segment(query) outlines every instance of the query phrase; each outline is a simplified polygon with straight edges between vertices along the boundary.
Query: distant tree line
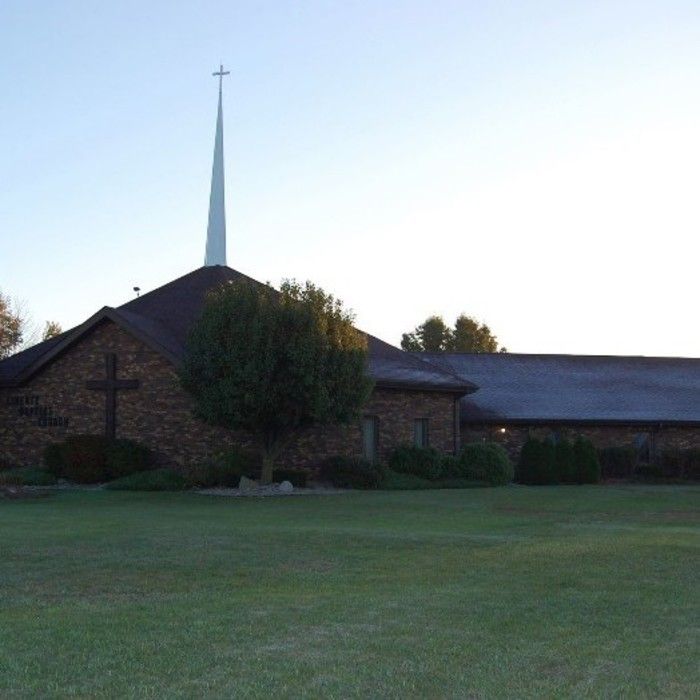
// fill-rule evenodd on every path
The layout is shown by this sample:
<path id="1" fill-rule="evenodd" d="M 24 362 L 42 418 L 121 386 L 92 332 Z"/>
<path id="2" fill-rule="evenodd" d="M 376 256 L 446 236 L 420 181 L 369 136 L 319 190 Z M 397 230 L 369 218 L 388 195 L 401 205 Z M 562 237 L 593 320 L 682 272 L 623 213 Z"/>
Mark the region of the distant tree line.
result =
<path id="1" fill-rule="evenodd" d="M 453 327 L 448 326 L 441 316 L 435 315 L 429 317 L 411 332 L 402 334 L 401 348 L 407 351 L 422 352 L 504 353 L 508 350 L 499 344 L 497 339 L 488 326 L 462 313 L 456 320 Z"/>
<path id="2" fill-rule="evenodd" d="M 54 321 L 46 321 L 42 332 L 33 323 L 26 309 L 26 305 L 11 298 L 0 290 L 0 360 L 43 340 L 47 340 L 63 332 L 60 324 Z"/>

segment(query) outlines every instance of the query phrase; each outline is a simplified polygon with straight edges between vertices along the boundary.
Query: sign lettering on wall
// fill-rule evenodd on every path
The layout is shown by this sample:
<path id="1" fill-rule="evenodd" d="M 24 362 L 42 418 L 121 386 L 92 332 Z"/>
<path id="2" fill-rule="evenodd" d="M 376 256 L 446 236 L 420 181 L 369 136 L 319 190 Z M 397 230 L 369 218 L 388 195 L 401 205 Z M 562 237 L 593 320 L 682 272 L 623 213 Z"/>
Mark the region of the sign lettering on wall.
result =
<path id="1" fill-rule="evenodd" d="M 53 407 L 41 405 L 39 396 L 35 395 L 17 395 L 8 397 L 7 402 L 8 405 L 17 409 L 18 415 L 31 418 L 36 418 L 36 424 L 40 427 L 67 427 L 70 420 L 66 417 L 53 414 Z"/>

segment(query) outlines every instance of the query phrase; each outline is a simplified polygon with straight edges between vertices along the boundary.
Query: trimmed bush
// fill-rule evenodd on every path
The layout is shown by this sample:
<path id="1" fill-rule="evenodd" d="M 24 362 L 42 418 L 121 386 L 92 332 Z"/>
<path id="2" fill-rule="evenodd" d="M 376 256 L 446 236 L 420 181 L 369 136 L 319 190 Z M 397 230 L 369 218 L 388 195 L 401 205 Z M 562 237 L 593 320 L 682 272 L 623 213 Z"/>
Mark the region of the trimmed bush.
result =
<path id="1" fill-rule="evenodd" d="M 193 486 L 205 488 L 218 487 L 236 488 L 240 481 L 241 475 L 253 479 L 259 478 L 260 472 L 260 460 L 257 455 L 241 448 L 234 447 L 219 455 L 211 461 L 192 466 L 188 470 L 188 481 Z"/>
<path id="2" fill-rule="evenodd" d="M 178 491 L 187 488 L 187 481 L 184 476 L 170 469 L 155 469 L 131 474 L 105 484 L 105 488 L 112 490 L 139 491 Z"/>
<path id="3" fill-rule="evenodd" d="M 601 473 L 603 478 L 630 478 L 633 476 L 637 460 L 637 451 L 632 446 L 614 446 L 610 447 L 602 448 L 598 451 L 599 460 L 601 464 Z"/>
<path id="4" fill-rule="evenodd" d="M 504 448 L 496 443 L 486 442 L 484 443 L 472 443 L 465 445 L 459 456 L 459 462 L 461 469 L 461 476 L 469 481 L 482 482 L 494 486 L 506 485 L 513 480 L 514 472 L 513 466 Z"/>
<path id="5" fill-rule="evenodd" d="M 75 435 L 67 438 L 60 446 L 62 463 L 58 476 L 77 483 L 99 483 L 107 480 L 107 449 L 108 439 L 103 436 L 95 435 Z"/>
<path id="6" fill-rule="evenodd" d="M 596 451 L 591 441 L 582 437 L 578 437 L 574 443 L 573 449 L 576 479 L 577 483 L 582 484 L 588 484 L 599 483 L 601 476 L 601 468 Z"/>
<path id="7" fill-rule="evenodd" d="M 462 466 L 458 457 L 446 454 L 441 457 L 441 479 L 462 479 Z"/>
<path id="8" fill-rule="evenodd" d="M 383 479 L 385 470 L 381 465 L 359 458 L 340 456 L 334 456 L 323 461 L 320 466 L 320 475 L 322 479 L 330 482 L 335 486 L 342 488 L 375 489 L 379 487 Z"/>
<path id="9" fill-rule="evenodd" d="M 62 446 L 62 443 L 51 443 L 44 448 L 43 455 L 43 463 L 47 471 L 54 475 L 56 477 L 60 477 L 63 469 L 64 462 Z"/>
<path id="10" fill-rule="evenodd" d="M 55 476 L 77 483 L 99 483 L 149 469 L 153 466 L 153 454 L 148 448 L 132 440 L 124 439 L 111 439 L 98 435 L 76 435 L 67 437 L 64 442 L 48 445 L 44 450 L 43 459 L 46 469 Z"/>
<path id="11" fill-rule="evenodd" d="M 658 463 L 664 478 L 677 479 L 700 480 L 700 449 L 673 449 L 669 448 L 664 450 L 659 454 Z"/>
<path id="12" fill-rule="evenodd" d="M 284 481 L 288 481 L 296 488 L 303 488 L 306 486 L 308 477 L 308 471 L 303 469 L 285 468 L 282 468 L 273 470 L 273 481 L 277 483 Z"/>
<path id="13" fill-rule="evenodd" d="M 645 480 L 649 480 L 653 481 L 662 479 L 664 476 L 663 470 L 660 465 L 656 464 L 643 463 L 638 466 L 635 472 L 636 479 Z"/>
<path id="14" fill-rule="evenodd" d="M 464 478 L 444 478 L 432 483 L 432 488 L 437 489 L 461 489 L 484 488 L 494 486 L 488 482 L 482 481 L 476 481 Z"/>
<path id="15" fill-rule="evenodd" d="M 573 444 L 568 439 L 564 438 L 556 442 L 554 446 L 555 478 L 561 483 L 576 483 L 577 479 Z"/>
<path id="16" fill-rule="evenodd" d="M 531 437 L 523 444 L 518 465 L 516 480 L 520 483 L 532 485 L 556 484 L 555 474 L 556 470 L 556 458 L 554 444 L 548 440 L 544 441 Z"/>
<path id="17" fill-rule="evenodd" d="M 106 478 L 112 480 L 134 473 L 152 469 L 154 460 L 151 450 L 145 446 L 132 440 L 126 439 L 117 439 L 106 442 Z"/>
<path id="18" fill-rule="evenodd" d="M 694 448 L 686 450 L 686 461 L 684 474 L 684 478 L 692 480 L 700 480 L 700 448 Z"/>
<path id="19" fill-rule="evenodd" d="M 426 479 L 410 474 L 397 472 L 392 469 L 388 468 L 385 472 L 379 488 L 386 490 L 422 490 L 434 488 L 434 483 Z"/>
<path id="20" fill-rule="evenodd" d="M 13 486 L 47 486 L 56 484 L 57 480 L 55 476 L 48 471 L 32 467 L 27 467 L 23 468 L 17 468 L 6 470 L 0 472 L 0 485 Z"/>
<path id="21" fill-rule="evenodd" d="M 490 484 L 483 482 L 477 482 L 462 478 L 446 478 L 432 481 L 410 474 L 396 472 L 390 469 L 386 469 L 381 483 L 379 488 L 385 490 L 423 490 L 446 489 L 459 489 L 476 488 L 486 486 Z"/>
<path id="22" fill-rule="evenodd" d="M 429 480 L 435 480 L 441 477 L 443 472 L 443 456 L 433 447 L 419 447 L 411 445 L 403 445 L 396 448 L 392 453 L 389 459 L 388 467 L 399 473 L 410 474 Z"/>
<path id="23" fill-rule="evenodd" d="M 49 472 L 55 476 L 80 484 L 93 484 L 114 479 L 151 468 L 153 464 L 153 455 L 148 448 L 132 440 L 113 440 L 102 435 L 72 435 L 61 442 L 47 445 L 44 451 L 44 464 Z"/>

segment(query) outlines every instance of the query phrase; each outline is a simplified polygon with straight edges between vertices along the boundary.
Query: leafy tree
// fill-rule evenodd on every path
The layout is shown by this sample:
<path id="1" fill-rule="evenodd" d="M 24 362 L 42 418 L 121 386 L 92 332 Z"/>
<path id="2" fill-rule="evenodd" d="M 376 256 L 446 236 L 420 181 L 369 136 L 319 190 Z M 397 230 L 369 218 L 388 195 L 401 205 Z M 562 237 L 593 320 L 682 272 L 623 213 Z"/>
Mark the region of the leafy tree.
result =
<path id="1" fill-rule="evenodd" d="M 12 354 L 21 346 L 23 340 L 25 327 L 25 321 L 21 311 L 14 306 L 10 297 L 4 295 L 0 291 L 0 360 Z"/>
<path id="2" fill-rule="evenodd" d="M 461 314 L 456 320 L 453 328 L 448 327 L 440 316 L 431 316 L 410 333 L 403 334 L 401 345 L 404 350 L 416 352 L 449 352 L 482 353 L 507 352 L 505 347 L 499 347 L 497 339 L 486 324 L 482 324 L 465 314 Z"/>
<path id="3" fill-rule="evenodd" d="M 208 423 L 249 432 L 262 452 L 262 482 L 271 482 L 275 459 L 295 435 L 311 425 L 347 423 L 357 418 L 372 389 L 372 384 L 367 375 L 367 357 L 366 338 L 352 326 L 353 315 L 344 309 L 341 302 L 309 282 L 304 285 L 286 280 L 278 293 L 269 286 L 254 286 L 249 283 L 225 285 L 210 295 L 201 318 L 191 333 L 181 373 L 182 386 L 194 397 L 196 415 Z"/>
<path id="4" fill-rule="evenodd" d="M 56 336 L 61 334 L 63 330 L 61 326 L 58 322 L 54 321 L 46 321 L 44 329 L 42 336 L 42 340 L 45 341 L 50 339 Z"/>
<path id="5" fill-rule="evenodd" d="M 443 352 L 449 349 L 451 344 L 452 332 L 440 316 L 431 316 L 410 333 L 403 334 L 401 345 L 404 350 L 416 352 Z"/>
<path id="6" fill-rule="evenodd" d="M 506 347 L 499 348 L 497 338 L 491 331 L 488 325 L 480 323 L 471 317 L 462 314 L 456 319 L 454 329 L 451 334 L 451 341 L 449 346 L 449 350 L 454 352 L 475 353 L 484 353 L 507 352 Z"/>

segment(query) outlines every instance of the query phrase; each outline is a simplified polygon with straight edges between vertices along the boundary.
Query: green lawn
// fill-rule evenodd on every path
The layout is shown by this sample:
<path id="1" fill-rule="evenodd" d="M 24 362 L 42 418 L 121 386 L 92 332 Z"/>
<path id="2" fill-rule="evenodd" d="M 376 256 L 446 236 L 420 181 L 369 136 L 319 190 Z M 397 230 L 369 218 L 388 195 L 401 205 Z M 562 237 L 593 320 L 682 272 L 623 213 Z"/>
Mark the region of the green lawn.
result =
<path id="1" fill-rule="evenodd" d="M 191 494 L 144 494 L 109 492 L 68 492 L 46 499 L 0 502 L 0 697 L 113 696 L 149 697 L 244 696 L 311 697 L 700 697 L 700 487 L 514 487 L 457 491 L 377 492 L 278 499 L 232 499 Z"/>

